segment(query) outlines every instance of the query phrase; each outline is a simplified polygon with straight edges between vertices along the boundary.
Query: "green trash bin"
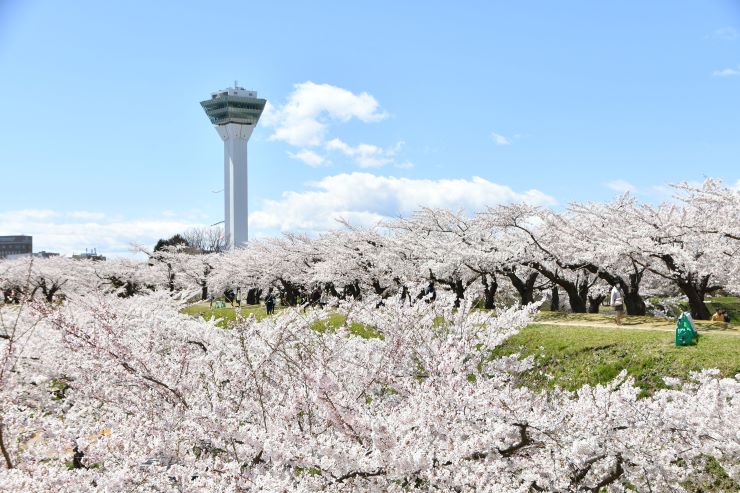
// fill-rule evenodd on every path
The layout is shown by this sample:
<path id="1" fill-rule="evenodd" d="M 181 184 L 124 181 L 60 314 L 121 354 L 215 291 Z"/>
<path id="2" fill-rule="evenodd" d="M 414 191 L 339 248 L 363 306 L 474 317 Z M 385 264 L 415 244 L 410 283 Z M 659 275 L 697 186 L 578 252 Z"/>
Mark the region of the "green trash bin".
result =
<path id="1" fill-rule="evenodd" d="M 694 344 L 698 336 L 698 334 L 695 328 L 692 318 L 688 312 L 685 312 L 680 315 L 677 322 L 675 336 L 675 346 L 685 346 Z"/>

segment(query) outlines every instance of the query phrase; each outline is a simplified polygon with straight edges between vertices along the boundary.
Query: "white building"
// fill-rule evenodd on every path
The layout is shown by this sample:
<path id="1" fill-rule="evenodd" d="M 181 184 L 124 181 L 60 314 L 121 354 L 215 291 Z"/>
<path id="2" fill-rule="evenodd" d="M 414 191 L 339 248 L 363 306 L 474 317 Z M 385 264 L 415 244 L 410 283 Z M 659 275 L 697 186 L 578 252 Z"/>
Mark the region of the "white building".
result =
<path id="1" fill-rule="evenodd" d="M 248 239 L 248 172 L 247 143 L 265 107 L 266 100 L 257 98 L 257 93 L 240 87 L 233 87 L 212 93 L 211 98 L 200 103 L 224 143 L 224 201 L 225 209 L 224 218 L 225 240 L 229 249 L 245 245 Z"/>

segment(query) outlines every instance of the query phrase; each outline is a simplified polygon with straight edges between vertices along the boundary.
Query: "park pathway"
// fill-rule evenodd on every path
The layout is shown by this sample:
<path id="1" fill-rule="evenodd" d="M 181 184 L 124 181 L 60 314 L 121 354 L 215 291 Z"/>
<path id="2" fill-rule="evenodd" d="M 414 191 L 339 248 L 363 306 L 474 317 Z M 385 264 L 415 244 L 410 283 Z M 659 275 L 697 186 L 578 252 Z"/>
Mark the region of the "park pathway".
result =
<path id="1" fill-rule="evenodd" d="M 572 320 L 564 320 L 560 321 L 544 320 L 540 321 L 536 320 L 532 324 L 568 327 L 583 327 L 614 330 L 635 330 L 650 331 L 671 332 L 675 332 L 675 323 L 667 321 L 663 323 L 631 323 L 628 321 L 619 326 L 615 323 Z M 700 334 L 723 334 L 733 336 L 740 336 L 740 332 L 735 325 L 729 329 L 711 328 L 708 329 L 698 325 L 697 329 Z"/>

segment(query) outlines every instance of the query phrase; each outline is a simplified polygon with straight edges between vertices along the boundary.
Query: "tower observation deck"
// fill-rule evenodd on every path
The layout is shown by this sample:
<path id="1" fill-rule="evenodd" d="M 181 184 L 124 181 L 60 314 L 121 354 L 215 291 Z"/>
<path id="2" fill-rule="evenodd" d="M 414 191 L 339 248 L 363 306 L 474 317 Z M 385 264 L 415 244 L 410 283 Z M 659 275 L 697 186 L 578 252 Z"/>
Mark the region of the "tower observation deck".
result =
<path id="1" fill-rule="evenodd" d="M 266 100 L 258 98 L 256 92 L 239 87 L 235 83 L 234 87 L 212 93 L 211 98 L 200 103 L 224 143 L 224 203 L 225 207 L 224 220 L 226 244 L 229 249 L 245 245 L 248 239 L 248 174 L 247 143 L 265 107 Z"/>

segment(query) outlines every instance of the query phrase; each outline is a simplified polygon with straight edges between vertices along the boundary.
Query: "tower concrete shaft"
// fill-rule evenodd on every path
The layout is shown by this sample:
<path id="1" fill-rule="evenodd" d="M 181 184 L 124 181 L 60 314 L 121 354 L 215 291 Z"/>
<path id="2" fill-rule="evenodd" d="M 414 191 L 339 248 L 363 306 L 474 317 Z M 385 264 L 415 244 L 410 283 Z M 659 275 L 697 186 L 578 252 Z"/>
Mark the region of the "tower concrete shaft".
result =
<path id="1" fill-rule="evenodd" d="M 247 145 L 253 130 L 257 123 L 267 101 L 257 98 L 256 92 L 239 87 L 234 87 L 213 93 L 210 100 L 202 101 L 201 104 L 224 143 L 224 225 L 227 248 L 231 249 L 244 246 L 248 240 L 248 168 Z"/>

